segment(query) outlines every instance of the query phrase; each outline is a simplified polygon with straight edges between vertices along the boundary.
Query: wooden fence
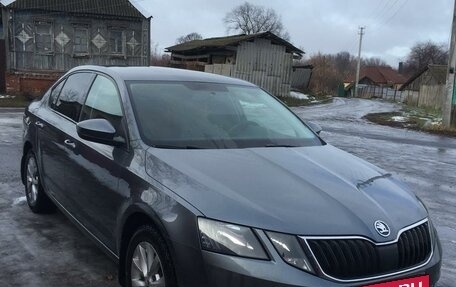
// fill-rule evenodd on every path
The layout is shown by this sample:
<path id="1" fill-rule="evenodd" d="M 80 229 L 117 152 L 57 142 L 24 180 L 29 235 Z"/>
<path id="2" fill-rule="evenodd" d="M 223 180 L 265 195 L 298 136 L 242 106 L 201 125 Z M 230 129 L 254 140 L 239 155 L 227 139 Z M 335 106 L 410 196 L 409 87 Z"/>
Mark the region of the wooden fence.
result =
<path id="1" fill-rule="evenodd" d="M 406 104 L 413 106 L 422 107 L 426 107 L 436 109 L 440 109 L 442 108 L 445 95 L 446 91 L 446 85 L 422 85 L 419 91 L 406 90 L 402 92 L 406 97 Z"/>
<path id="2" fill-rule="evenodd" d="M 392 88 L 375 86 L 365 85 L 359 85 L 358 96 L 361 98 L 379 98 L 402 103 L 412 106 L 430 108 L 438 110 L 442 108 L 444 98 L 446 91 L 446 85 L 422 85 L 419 91 L 408 90 L 400 91 Z"/>
<path id="3" fill-rule="evenodd" d="M 358 93 L 359 97 L 364 98 L 381 98 L 392 101 L 401 102 L 401 103 L 405 101 L 405 95 L 399 91 L 398 90 L 387 87 L 376 86 L 368 85 L 360 85 L 358 91 Z"/>

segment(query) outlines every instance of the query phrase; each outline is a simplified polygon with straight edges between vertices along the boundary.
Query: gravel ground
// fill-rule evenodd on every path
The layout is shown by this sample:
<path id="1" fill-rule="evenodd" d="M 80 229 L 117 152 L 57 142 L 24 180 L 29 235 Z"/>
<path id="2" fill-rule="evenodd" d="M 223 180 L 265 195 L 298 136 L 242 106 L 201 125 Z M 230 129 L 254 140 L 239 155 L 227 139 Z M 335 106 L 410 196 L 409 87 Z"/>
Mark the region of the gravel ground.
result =
<path id="1" fill-rule="evenodd" d="M 41 287 L 66 286 L 117 286 L 116 267 L 91 241 L 86 238 L 60 213 L 48 215 L 36 215 L 30 212 L 24 198 L 24 189 L 19 177 L 19 162 L 21 151 L 22 114 L 20 110 L 10 109 L 0 109 L 0 274 L 1 286 L 37 286 Z M 376 112 L 385 112 L 399 110 L 399 105 L 378 101 L 336 98 L 333 103 L 293 109 L 296 113 L 306 120 L 310 120 L 320 124 L 323 128 L 322 137 L 330 143 L 367 160 L 399 176 L 422 198 L 430 209 L 431 217 L 437 227 L 444 249 L 444 259 L 441 279 L 437 287 L 454 287 L 456 279 L 456 139 L 372 124 L 361 118 L 366 114 Z"/>

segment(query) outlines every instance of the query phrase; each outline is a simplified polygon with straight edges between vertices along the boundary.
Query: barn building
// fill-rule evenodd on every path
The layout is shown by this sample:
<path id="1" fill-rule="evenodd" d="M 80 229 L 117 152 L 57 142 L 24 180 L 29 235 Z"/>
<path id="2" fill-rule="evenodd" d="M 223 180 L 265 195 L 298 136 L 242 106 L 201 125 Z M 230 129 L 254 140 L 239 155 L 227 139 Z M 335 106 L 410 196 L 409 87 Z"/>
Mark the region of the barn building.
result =
<path id="1" fill-rule="evenodd" d="M 287 41 L 269 32 L 248 35 L 243 34 L 232 36 L 212 38 L 201 40 L 195 40 L 173 46 L 166 49 L 167 52 L 171 52 L 171 64 L 175 67 L 202 71 L 234 77 L 246 80 L 255 84 L 263 88 L 276 96 L 289 96 L 292 83 L 293 63 L 293 59 L 300 59 L 305 52 L 297 48 Z"/>
<path id="2" fill-rule="evenodd" d="M 403 102 L 405 100 L 398 91 L 401 86 L 406 82 L 406 78 L 396 70 L 389 66 L 367 66 L 362 68 L 361 67 L 358 89 L 358 96 L 362 98 L 382 98 L 395 101 Z M 355 83 L 355 79 L 350 79 L 345 86 L 345 96 L 354 96 Z"/>
<path id="3" fill-rule="evenodd" d="M 127 65 L 142 66 L 149 65 L 150 59 L 150 26 L 151 16 L 127 0 L 17 0 L 2 7 L 2 21 L 0 45 L 0 92 L 40 95 L 46 89 L 62 74 L 75 66 L 87 64 L 123 66 Z"/>
<path id="4" fill-rule="evenodd" d="M 297 65 L 293 65 L 291 84 L 292 89 L 307 91 L 309 86 L 313 71 L 313 66 L 311 65 Z"/>
<path id="5" fill-rule="evenodd" d="M 443 65 L 429 64 L 412 76 L 401 86 L 400 90 L 405 95 L 407 104 L 414 106 L 431 108 L 436 109 L 442 109 L 447 89 L 446 85 L 448 65 Z"/>

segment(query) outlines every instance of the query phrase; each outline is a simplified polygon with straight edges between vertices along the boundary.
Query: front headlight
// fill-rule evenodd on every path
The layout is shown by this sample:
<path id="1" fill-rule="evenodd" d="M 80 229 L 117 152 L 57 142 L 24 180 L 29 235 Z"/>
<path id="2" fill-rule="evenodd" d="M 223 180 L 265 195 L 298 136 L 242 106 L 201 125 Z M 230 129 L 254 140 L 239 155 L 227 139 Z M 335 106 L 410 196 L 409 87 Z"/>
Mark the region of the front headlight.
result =
<path id="1" fill-rule="evenodd" d="M 226 254 L 258 259 L 269 259 L 263 247 L 256 236 L 250 228 L 227 223 L 211 220 L 204 218 L 198 218 L 198 223 L 200 234 L 201 245 L 204 250 Z"/>
<path id="2" fill-rule="evenodd" d="M 300 245 L 296 236 L 288 235 L 279 233 L 265 232 L 278 252 L 285 262 L 291 265 L 307 272 L 314 273 L 313 269 L 303 250 L 302 246 Z"/>

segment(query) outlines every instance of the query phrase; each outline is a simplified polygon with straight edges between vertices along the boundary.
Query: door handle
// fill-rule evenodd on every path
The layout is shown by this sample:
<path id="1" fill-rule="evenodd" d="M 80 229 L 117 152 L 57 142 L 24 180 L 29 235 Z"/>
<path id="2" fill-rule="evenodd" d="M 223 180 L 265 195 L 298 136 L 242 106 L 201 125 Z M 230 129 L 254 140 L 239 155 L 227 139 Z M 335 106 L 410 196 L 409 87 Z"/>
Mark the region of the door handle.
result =
<path id="1" fill-rule="evenodd" d="M 65 145 L 73 149 L 76 147 L 76 144 L 72 141 L 68 139 L 67 138 L 64 142 Z"/>
<path id="2" fill-rule="evenodd" d="M 42 122 L 38 121 L 36 121 L 35 124 L 37 127 L 42 128 L 44 127 L 44 124 Z"/>

